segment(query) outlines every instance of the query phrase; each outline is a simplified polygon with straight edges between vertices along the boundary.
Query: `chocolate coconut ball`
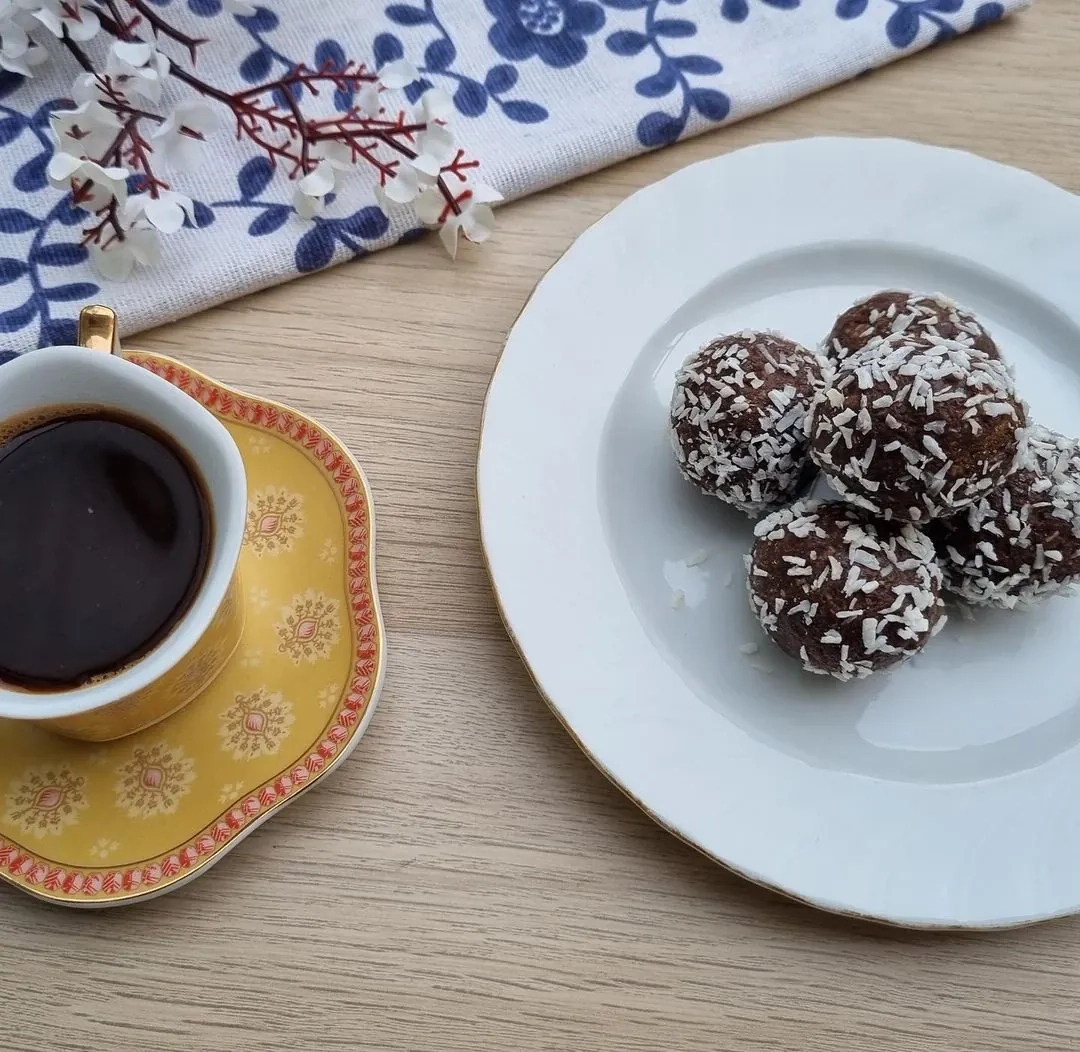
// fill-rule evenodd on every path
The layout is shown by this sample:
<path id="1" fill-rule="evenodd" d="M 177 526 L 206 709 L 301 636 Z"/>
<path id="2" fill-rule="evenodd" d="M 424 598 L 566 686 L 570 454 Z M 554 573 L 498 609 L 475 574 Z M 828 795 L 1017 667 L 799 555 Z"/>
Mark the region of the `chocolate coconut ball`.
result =
<path id="1" fill-rule="evenodd" d="M 1001 486 L 980 497 L 964 514 L 948 524 L 942 523 L 935 534 L 944 571 L 946 588 L 970 603 L 1008 608 L 1036 603 L 1057 594 L 1068 593 L 1080 576 L 1080 443 L 1036 424 L 1028 431 L 1027 449 L 1016 472 Z"/>
<path id="2" fill-rule="evenodd" d="M 824 361 L 816 354 L 778 335 L 748 330 L 712 341 L 686 360 L 677 377 L 670 410 L 672 442 L 682 475 L 705 491 L 753 516 L 791 500 L 809 467 L 804 419 L 812 396 L 823 384 Z"/>
<path id="3" fill-rule="evenodd" d="M 852 355 L 871 349 L 885 340 L 899 340 L 931 346 L 944 341 L 951 341 L 971 347 L 993 358 L 1000 358 L 1000 353 L 992 337 L 973 315 L 948 298 L 939 294 L 920 294 L 897 290 L 886 290 L 858 302 L 839 316 L 825 342 L 824 351 L 838 361 L 844 361 Z"/>
<path id="4" fill-rule="evenodd" d="M 788 654 L 799 659 L 807 671 L 844 680 L 862 678 L 903 661 L 920 651 L 928 639 L 942 628 L 946 620 L 940 595 L 941 575 L 930 539 L 911 524 L 875 522 L 848 504 L 805 501 L 777 511 L 756 524 L 756 541 L 748 560 L 748 589 L 752 608 L 766 633 Z"/>
<path id="5" fill-rule="evenodd" d="M 842 496 L 875 515 L 919 523 L 935 517 L 954 515 L 998 487 L 1013 470 L 1024 435 L 1025 411 L 1005 364 L 959 341 L 946 340 L 934 345 L 889 341 L 849 358 L 839 366 L 830 385 L 816 393 L 807 422 L 811 456 Z"/>

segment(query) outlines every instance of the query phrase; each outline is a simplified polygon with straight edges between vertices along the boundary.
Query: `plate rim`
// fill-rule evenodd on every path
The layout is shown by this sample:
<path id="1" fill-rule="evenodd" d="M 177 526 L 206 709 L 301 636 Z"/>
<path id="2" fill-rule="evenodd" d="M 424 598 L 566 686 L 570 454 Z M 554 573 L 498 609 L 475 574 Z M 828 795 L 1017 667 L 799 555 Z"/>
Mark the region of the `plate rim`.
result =
<path id="1" fill-rule="evenodd" d="M 266 822 L 338 770 L 360 744 L 375 713 L 384 686 L 386 666 L 386 630 L 380 602 L 377 579 L 376 524 L 374 500 L 367 475 L 348 447 L 333 431 L 306 414 L 274 399 L 253 395 L 218 380 L 170 356 L 126 346 L 120 351 L 124 358 L 152 371 L 157 367 L 174 370 L 186 380 L 176 386 L 205 406 L 205 401 L 187 385 L 189 380 L 209 393 L 224 393 L 236 400 L 268 408 L 289 417 L 325 438 L 355 474 L 363 494 L 367 527 L 367 571 L 376 641 L 371 691 L 362 715 L 345 741 L 321 769 L 308 774 L 302 785 L 295 785 L 205 854 L 200 851 L 194 862 L 171 875 L 165 875 L 153 885 L 115 891 L 86 891 L 84 884 L 72 891 L 43 887 L 44 877 L 56 872 L 101 877 L 144 869 L 160 856 L 134 866 L 72 867 L 41 859 L 23 845 L 0 834 L 0 880 L 35 900 L 76 910 L 107 909 L 138 904 L 176 891 L 202 876 Z M 225 816 L 302 765 L 303 756 L 250 791 L 210 823 L 198 830 L 171 854 L 179 855 L 192 840 L 201 840 L 225 820 Z M 331 744 L 330 732 L 340 724 L 331 717 L 311 752 Z M 341 490 L 335 488 L 342 523 L 349 524 Z M 28 879 L 44 867 L 51 872 L 34 881 Z M 341 689 L 342 700 L 350 693 L 351 679 Z M 326 482 L 332 485 L 329 468 L 321 464 Z M 220 412 L 206 406 L 217 417 Z M 15 858 L 7 857 L 14 849 Z"/>
<path id="2" fill-rule="evenodd" d="M 1005 931 L 1031 926 L 1080 913 L 1080 891 L 1075 904 L 1059 910 L 997 921 L 965 920 L 890 916 L 847 907 L 841 903 L 804 894 L 747 869 L 693 839 L 647 804 L 616 775 L 581 738 L 553 696 L 545 688 L 513 626 L 496 577 L 484 511 L 483 468 L 490 406 L 514 333 L 545 282 L 583 239 L 595 235 L 596 229 L 633 200 L 692 169 L 704 169 L 717 166 L 733 155 L 817 143 L 914 148 L 938 155 L 959 155 L 1016 177 L 1022 176 L 1076 201 L 1077 195 L 1039 174 L 967 150 L 894 137 L 827 135 L 765 141 L 728 151 L 688 164 L 633 192 L 585 227 L 541 274 L 509 326 L 485 390 L 475 464 L 475 496 L 483 561 L 500 619 L 537 692 L 573 742 L 606 779 L 635 806 L 669 834 L 729 872 L 757 886 L 814 909 L 840 917 L 903 930 L 934 932 Z"/>

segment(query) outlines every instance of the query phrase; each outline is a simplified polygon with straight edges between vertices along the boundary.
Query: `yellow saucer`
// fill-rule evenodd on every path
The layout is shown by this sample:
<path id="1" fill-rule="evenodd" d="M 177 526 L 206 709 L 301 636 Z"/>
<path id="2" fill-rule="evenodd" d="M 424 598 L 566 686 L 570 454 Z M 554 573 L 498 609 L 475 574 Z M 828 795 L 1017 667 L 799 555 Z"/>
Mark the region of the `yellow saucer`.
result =
<path id="1" fill-rule="evenodd" d="M 364 474 L 342 443 L 320 425 L 287 407 L 233 391 L 169 358 L 128 350 L 125 357 L 165 378 L 206 406 L 228 427 L 244 458 L 249 488 L 248 528 L 240 564 L 248 615 L 241 644 L 221 675 L 204 694 L 174 717 L 132 737 L 101 745 L 67 741 L 21 721 L 0 720 L 0 878 L 35 896 L 65 905 L 97 907 L 130 902 L 169 891 L 198 876 L 262 822 L 328 774 L 356 747 L 374 711 L 384 670 L 384 636 L 375 583 L 373 509 Z"/>

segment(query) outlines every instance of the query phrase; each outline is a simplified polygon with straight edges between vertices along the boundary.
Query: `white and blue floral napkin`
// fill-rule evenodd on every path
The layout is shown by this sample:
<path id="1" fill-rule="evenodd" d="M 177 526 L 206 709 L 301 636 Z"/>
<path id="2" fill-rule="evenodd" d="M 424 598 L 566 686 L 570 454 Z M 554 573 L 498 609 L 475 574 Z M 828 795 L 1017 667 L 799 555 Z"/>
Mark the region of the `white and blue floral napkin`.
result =
<path id="1" fill-rule="evenodd" d="M 273 78 L 298 65 L 350 59 L 381 65 L 404 56 L 421 70 L 424 81 L 410 90 L 413 99 L 430 83 L 452 95 L 456 136 L 483 163 L 486 180 L 512 199 L 638 153 L 787 102 L 1009 14 L 1029 0 L 399 0 L 274 0 L 252 7 L 227 0 L 143 0 L 192 36 L 210 40 L 199 50 L 198 73 L 230 90 Z M 69 96 L 78 67 L 55 39 L 46 65 L 36 66 L 32 80 L 0 70 L 0 361 L 31 346 L 73 341 L 75 316 L 87 301 L 107 302 L 119 312 L 127 334 L 411 237 L 417 224 L 406 209 L 387 218 L 376 205 L 371 179 L 355 175 L 321 216 L 303 220 L 291 210 L 292 189 L 285 175 L 224 130 L 212 140 L 204 166 L 185 176 L 178 187 L 194 199 L 197 225 L 165 239 L 162 261 L 121 283 L 108 282 L 92 270 L 78 234 L 86 213 L 75 213 L 45 179 L 52 143 L 47 114 Z"/>

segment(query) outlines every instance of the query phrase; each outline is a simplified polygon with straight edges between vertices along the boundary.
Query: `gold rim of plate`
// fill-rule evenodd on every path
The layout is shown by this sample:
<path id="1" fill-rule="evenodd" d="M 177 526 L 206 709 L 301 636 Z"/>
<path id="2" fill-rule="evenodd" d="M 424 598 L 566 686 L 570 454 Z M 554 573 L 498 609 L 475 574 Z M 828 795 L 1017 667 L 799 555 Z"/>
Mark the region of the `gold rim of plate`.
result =
<path id="1" fill-rule="evenodd" d="M 273 441 L 286 443 L 313 465 L 335 498 L 342 536 L 339 635 L 348 644 L 344 651 L 349 671 L 330 697 L 297 699 L 298 704 L 323 708 L 326 716 L 320 730 L 298 756 L 295 747 L 280 757 L 281 768 L 225 802 L 211 822 L 201 818 L 174 847 L 133 862 L 110 865 L 103 856 L 100 865 L 66 864 L 49 858 L 49 839 L 43 836 L 13 836 L 9 828 L 0 832 L 0 878 L 37 898 L 69 906 L 98 907 L 130 903 L 173 890 L 202 874 L 254 829 L 331 773 L 358 744 L 375 709 L 385 670 L 385 636 L 375 578 L 375 519 L 370 492 L 364 472 L 342 442 L 323 426 L 286 405 L 238 392 L 169 357 L 128 349 L 123 357 L 163 378 L 201 403 L 226 425 L 246 427 L 267 437 L 266 450 Z M 19 769 L 0 782 L 0 813 L 14 811 Z M 82 762 L 89 762 L 101 746 L 77 744 Z M 223 747 L 216 741 L 200 741 L 199 747 L 212 751 Z M 38 795 L 57 791 L 52 786 L 37 788 Z M 108 825 L 94 829 L 108 836 Z M 34 763 L 33 755 L 25 757 L 27 768 Z M 291 720 L 278 709 L 278 720 Z M 258 575 L 244 582 L 247 589 Z M 252 453 L 242 450 L 248 463 Z"/>

